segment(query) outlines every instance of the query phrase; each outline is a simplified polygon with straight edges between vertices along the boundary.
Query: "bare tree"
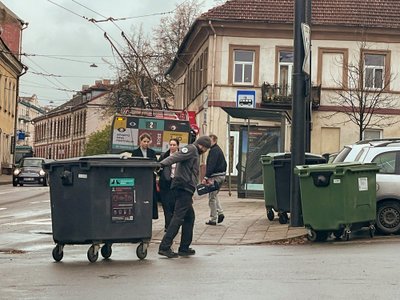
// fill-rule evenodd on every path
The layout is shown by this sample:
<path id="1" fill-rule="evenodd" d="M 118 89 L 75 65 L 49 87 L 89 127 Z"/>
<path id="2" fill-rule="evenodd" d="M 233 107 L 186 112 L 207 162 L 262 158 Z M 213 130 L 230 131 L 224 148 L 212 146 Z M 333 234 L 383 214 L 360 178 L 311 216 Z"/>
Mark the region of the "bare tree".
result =
<path id="1" fill-rule="evenodd" d="M 195 19 L 200 13 L 200 9 L 203 3 L 198 0 L 188 0 L 177 6 L 172 15 L 162 18 L 159 25 L 153 31 L 153 37 L 150 39 L 144 32 L 143 27 L 133 28 L 133 32 L 131 36 L 126 38 L 127 45 L 122 52 L 121 65 L 119 69 L 119 78 L 114 86 L 114 91 L 109 104 L 111 111 L 124 112 L 131 107 L 156 108 L 160 109 L 164 108 L 173 95 L 174 87 L 172 82 L 164 75 L 166 71 L 171 64 L 185 36 Z"/>
<path id="2" fill-rule="evenodd" d="M 376 54 L 373 52 L 368 52 L 367 42 L 359 42 L 358 54 L 354 57 L 353 62 L 346 63 L 342 60 L 336 63 L 343 68 L 348 76 L 340 80 L 332 78 L 337 87 L 336 96 L 330 100 L 330 104 L 337 106 L 337 111 L 328 115 L 327 118 L 331 118 L 344 113 L 348 119 L 335 125 L 344 124 L 350 122 L 358 126 L 359 139 L 362 140 L 364 131 L 368 128 L 380 128 L 393 125 L 399 121 L 388 114 L 383 113 L 384 110 L 396 108 L 398 101 L 391 92 L 389 88 L 395 77 L 387 68 L 387 63 L 384 55 Z M 375 67 L 368 67 L 373 64 Z"/>
<path id="3" fill-rule="evenodd" d="M 173 83 L 163 76 L 174 59 L 176 54 L 188 31 L 195 20 L 201 14 L 201 8 L 203 5 L 203 1 L 195 0 L 189 0 L 177 6 L 173 15 L 167 16 L 161 19 L 160 23 L 154 30 L 154 39 L 155 37 L 154 51 L 158 54 L 153 61 L 153 68 L 155 72 L 157 80 L 160 84 L 163 91 L 168 95 L 173 95 Z"/>

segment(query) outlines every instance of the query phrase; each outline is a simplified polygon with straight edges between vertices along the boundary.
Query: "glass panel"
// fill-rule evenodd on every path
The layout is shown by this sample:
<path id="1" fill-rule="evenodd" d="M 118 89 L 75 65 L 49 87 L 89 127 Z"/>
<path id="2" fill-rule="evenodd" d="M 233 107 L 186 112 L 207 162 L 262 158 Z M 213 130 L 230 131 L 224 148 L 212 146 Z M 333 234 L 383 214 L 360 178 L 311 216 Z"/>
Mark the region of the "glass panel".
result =
<path id="1" fill-rule="evenodd" d="M 384 66 L 384 55 L 374 54 L 366 54 L 365 57 L 365 65 L 370 66 Z"/>
<path id="2" fill-rule="evenodd" d="M 235 76 L 234 82 L 243 82 L 242 74 L 243 70 L 243 65 L 239 64 L 235 64 L 235 71 L 234 78 Z"/>
<path id="3" fill-rule="evenodd" d="M 381 69 L 375 69 L 375 76 L 374 87 L 377 88 L 382 88 L 383 86 L 383 70 Z"/>
<path id="4" fill-rule="evenodd" d="M 373 86 L 373 69 L 369 68 L 366 68 L 365 71 L 365 87 L 367 87 L 372 88 Z"/>
<path id="5" fill-rule="evenodd" d="M 288 93 L 288 81 L 289 67 L 286 65 L 281 65 L 280 68 L 280 80 L 279 82 L 280 94 L 286 96 Z"/>
<path id="6" fill-rule="evenodd" d="M 248 64 L 244 66 L 244 82 L 251 83 L 252 81 L 252 65 L 248 65 Z"/>
<path id="7" fill-rule="evenodd" d="M 293 52 L 285 51 L 280 51 L 279 53 L 280 55 L 279 62 L 293 62 Z"/>
<path id="8" fill-rule="evenodd" d="M 242 62 L 253 62 L 254 51 L 246 51 L 238 50 L 236 51 L 235 52 L 235 62 L 241 61 Z"/>
<path id="9" fill-rule="evenodd" d="M 364 140 L 370 140 L 377 139 L 381 139 L 381 130 L 379 130 L 365 129 L 363 134 L 364 138 Z"/>
<path id="10" fill-rule="evenodd" d="M 389 152 L 381 154 L 374 158 L 372 162 L 377 163 L 377 165 L 380 169 L 379 173 L 390 174 L 394 174 L 395 172 L 396 158 L 396 152 Z"/>

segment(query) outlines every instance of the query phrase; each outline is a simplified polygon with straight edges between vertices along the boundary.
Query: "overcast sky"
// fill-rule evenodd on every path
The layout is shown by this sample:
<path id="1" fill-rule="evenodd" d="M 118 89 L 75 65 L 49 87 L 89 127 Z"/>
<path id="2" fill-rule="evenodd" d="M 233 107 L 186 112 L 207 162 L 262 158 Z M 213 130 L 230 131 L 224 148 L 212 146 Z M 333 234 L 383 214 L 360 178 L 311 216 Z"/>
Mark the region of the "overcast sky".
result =
<path id="1" fill-rule="evenodd" d="M 117 47 L 125 45 L 120 35 L 120 30 L 111 23 L 97 23 L 100 28 L 81 17 L 103 19 L 98 13 L 107 17 L 119 18 L 130 17 L 128 20 L 116 22 L 129 37 L 133 27 L 137 27 L 142 24 L 147 32 L 152 33 L 152 28 L 158 25 L 163 13 L 171 11 L 179 4 L 185 0 L 87 0 L 0 0 L 21 19 L 30 25 L 23 31 L 22 42 L 22 52 L 28 54 L 22 57 L 22 62 L 29 67 L 29 72 L 20 79 L 20 96 L 27 97 L 36 94 L 41 104 L 46 105 L 53 101 L 53 105 L 57 106 L 71 99 L 74 92 L 67 92 L 61 90 L 80 90 L 83 85 L 92 85 L 97 80 L 115 78 L 115 70 L 103 60 L 110 62 L 115 62 L 110 44 L 103 36 L 105 31 L 118 43 Z M 204 0 L 203 12 L 217 5 L 215 0 Z M 33 73 L 52 74 L 56 76 L 37 75 Z M 145 16 L 156 13 L 161 13 L 154 16 Z M 93 63 L 98 67 L 90 67 Z"/>

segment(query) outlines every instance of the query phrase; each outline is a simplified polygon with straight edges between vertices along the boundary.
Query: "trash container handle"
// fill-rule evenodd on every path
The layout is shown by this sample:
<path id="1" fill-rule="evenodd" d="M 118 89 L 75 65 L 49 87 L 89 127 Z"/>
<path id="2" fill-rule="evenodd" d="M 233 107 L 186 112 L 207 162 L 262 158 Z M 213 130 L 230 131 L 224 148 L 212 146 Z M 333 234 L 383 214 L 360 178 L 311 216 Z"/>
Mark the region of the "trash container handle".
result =
<path id="1" fill-rule="evenodd" d="M 307 165 L 303 165 L 305 166 L 297 166 L 297 175 L 300 177 L 306 177 L 310 176 L 310 170 Z"/>
<path id="2" fill-rule="evenodd" d="M 341 167 L 337 167 L 335 170 L 335 175 L 342 176 L 344 176 L 347 170 L 346 169 L 346 168 Z"/>
<path id="3" fill-rule="evenodd" d="M 83 170 L 90 170 L 91 167 L 89 162 L 85 161 L 81 161 L 79 164 L 80 169 Z"/>

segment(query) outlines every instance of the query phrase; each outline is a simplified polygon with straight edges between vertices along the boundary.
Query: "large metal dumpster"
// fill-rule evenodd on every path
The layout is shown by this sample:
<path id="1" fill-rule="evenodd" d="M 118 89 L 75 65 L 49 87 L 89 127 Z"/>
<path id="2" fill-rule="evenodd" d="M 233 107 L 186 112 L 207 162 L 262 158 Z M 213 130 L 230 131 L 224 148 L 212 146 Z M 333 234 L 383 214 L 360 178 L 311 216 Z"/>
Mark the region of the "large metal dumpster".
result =
<path id="1" fill-rule="evenodd" d="M 337 237 L 344 236 L 347 241 L 352 230 L 364 227 L 368 227 L 372 238 L 375 230 L 374 225 L 376 218 L 376 174 L 379 170 L 376 164 L 346 163 L 339 164 L 332 164 L 301 166 L 297 166 L 295 172 L 299 176 L 300 184 L 303 219 L 305 225 L 309 230 L 308 238 L 313 241 L 325 241 L 332 232 Z"/>
<path id="2" fill-rule="evenodd" d="M 104 258 L 110 258 L 112 251 L 111 247 L 113 243 L 140 243 L 136 251 L 137 256 L 143 260 L 147 254 L 147 247 L 152 235 L 153 173 L 155 169 L 159 164 L 148 159 L 132 158 L 122 158 L 117 155 L 103 155 L 61 160 L 46 164 L 45 168 L 49 170 L 50 181 L 51 214 L 52 222 L 53 238 L 56 245 L 53 251 L 53 258 L 59 262 L 63 257 L 63 249 L 65 244 L 92 244 L 87 253 L 88 261 L 95 262 L 98 257 L 98 251 L 102 243 L 101 253 Z"/>
<path id="3" fill-rule="evenodd" d="M 290 178 L 292 173 L 291 168 L 291 155 L 290 151 L 285 153 L 271 153 L 261 156 L 261 160 L 263 173 L 264 195 L 265 205 L 267 213 L 267 217 L 271 222 L 274 218 L 274 210 L 278 212 L 279 219 L 279 223 L 284 224 L 288 223 L 288 216 L 287 214 L 290 210 L 290 192 L 291 182 Z M 326 160 L 323 156 L 307 153 L 305 155 L 305 162 L 307 165 L 316 164 L 321 164 L 326 162 Z"/>

